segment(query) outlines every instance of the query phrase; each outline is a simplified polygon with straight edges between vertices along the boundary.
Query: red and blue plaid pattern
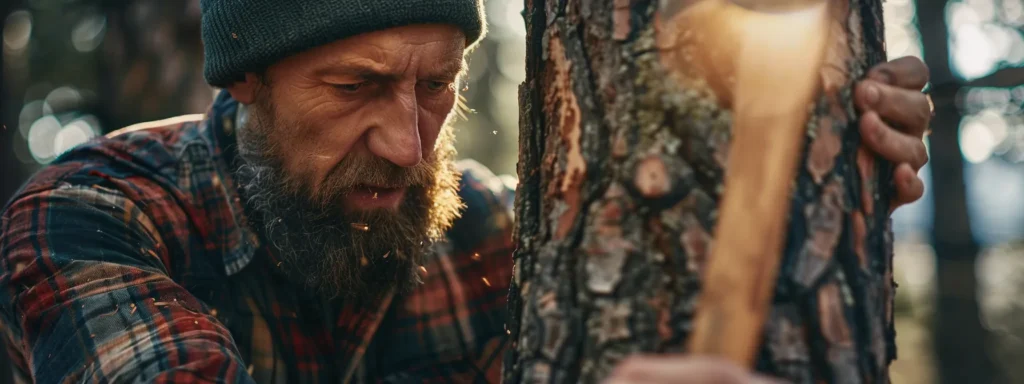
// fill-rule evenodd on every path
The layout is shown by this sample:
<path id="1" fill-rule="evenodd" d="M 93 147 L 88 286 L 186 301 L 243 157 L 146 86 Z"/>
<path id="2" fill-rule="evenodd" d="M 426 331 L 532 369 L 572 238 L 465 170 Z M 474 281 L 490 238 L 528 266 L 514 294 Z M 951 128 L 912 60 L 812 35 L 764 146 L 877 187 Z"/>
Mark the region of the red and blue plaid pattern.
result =
<path id="1" fill-rule="evenodd" d="M 34 176 L 15 196 L 4 211 L 0 231 L 0 316 L 19 381 L 55 382 L 247 382 L 272 383 L 411 382 L 498 382 L 505 341 L 506 296 L 512 268 L 512 189 L 479 164 L 464 161 L 460 194 L 468 207 L 424 266 L 424 284 L 411 294 L 371 303 L 348 303 L 313 297 L 287 283 L 256 232 L 249 228 L 227 165 L 231 162 L 237 105 L 224 91 L 205 115 L 188 116 L 129 128 L 74 149 Z"/>

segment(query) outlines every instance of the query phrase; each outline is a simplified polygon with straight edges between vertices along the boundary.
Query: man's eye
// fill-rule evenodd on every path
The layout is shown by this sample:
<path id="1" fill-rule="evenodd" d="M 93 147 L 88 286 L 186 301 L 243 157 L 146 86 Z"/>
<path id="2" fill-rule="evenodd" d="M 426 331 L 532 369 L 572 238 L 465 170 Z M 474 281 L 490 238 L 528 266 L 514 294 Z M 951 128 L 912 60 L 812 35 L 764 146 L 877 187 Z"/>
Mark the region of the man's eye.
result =
<path id="1" fill-rule="evenodd" d="M 360 83 L 340 84 L 336 84 L 335 87 L 345 92 L 355 92 L 361 89 L 365 84 L 365 82 L 358 82 Z"/>
<path id="2" fill-rule="evenodd" d="M 427 89 L 431 91 L 439 91 L 443 90 L 447 88 L 449 83 L 440 81 L 429 81 L 425 84 L 427 88 Z"/>

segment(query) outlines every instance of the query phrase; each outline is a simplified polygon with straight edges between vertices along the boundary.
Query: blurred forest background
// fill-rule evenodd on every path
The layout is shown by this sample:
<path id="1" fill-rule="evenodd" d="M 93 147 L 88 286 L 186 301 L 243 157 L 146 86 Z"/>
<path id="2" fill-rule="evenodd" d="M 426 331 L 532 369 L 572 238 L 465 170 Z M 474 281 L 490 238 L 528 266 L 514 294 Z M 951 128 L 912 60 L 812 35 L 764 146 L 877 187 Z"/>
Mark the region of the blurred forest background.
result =
<path id="1" fill-rule="evenodd" d="M 922 172 L 929 185 L 924 199 L 895 213 L 896 245 L 898 359 L 893 368 L 894 383 L 978 383 L 1004 381 L 1024 383 L 1024 281 L 1024 47 L 1024 0 L 888 0 L 884 5 L 888 57 L 921 56 L 931 69 L 936 115 L 928 142 L 933 161 Z M 198 0 L 4 0 L 0 6 L 3 24 L 2 128 L 0 132 L 0 201 L 6 201 L 25 178 L 64 151 L 95 136 L 133 123 L 204 111 L 215 92 L 203 82 Z M 517 89 L 525 74 L 525 33 L 519 0 L 487 0 L 490 33 L 473 55 L 464 95 L 474 112 L 457 124 L 460 156 L 479 160 L 497 173 L 515 174 L 518 120 Z"/>

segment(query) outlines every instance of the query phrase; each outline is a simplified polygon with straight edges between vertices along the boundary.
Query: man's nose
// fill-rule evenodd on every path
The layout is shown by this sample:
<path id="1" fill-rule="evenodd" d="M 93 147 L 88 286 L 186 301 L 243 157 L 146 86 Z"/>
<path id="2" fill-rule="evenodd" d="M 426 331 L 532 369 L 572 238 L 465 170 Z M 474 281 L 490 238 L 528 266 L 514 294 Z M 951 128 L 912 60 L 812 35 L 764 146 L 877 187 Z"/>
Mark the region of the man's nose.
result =
<path id="1" fill-rule="evenodd" d="M 372 153 L 401 167 L 411 167 L 419 164 L 422 158 L 422 145 L 418 125 L 418 107 L 414 91 L 412 95 L 397 94 L 387 108 L 382 108 L 378 113 L 384 114 L 377 120 L 382 123 L 372 130 L 368 138 L 368 147 Z"/>

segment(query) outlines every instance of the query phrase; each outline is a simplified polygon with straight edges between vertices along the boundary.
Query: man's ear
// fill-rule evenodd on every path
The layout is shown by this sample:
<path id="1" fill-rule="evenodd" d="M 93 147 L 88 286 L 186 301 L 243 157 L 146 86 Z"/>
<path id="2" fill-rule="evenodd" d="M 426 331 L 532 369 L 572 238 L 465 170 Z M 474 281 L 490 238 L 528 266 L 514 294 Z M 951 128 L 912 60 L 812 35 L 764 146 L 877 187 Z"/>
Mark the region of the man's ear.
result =
<path id="1" fill-rule="evenodd" d="M 241 103 L 247 105 L 253 103 L 255 99 L 257 90 L 261 80 L 253 73 L 245 73 L 245 77 L 244 81 L 238 81 L 227 87 L 226 90 L 231 94 L 232 98 Z"/>

